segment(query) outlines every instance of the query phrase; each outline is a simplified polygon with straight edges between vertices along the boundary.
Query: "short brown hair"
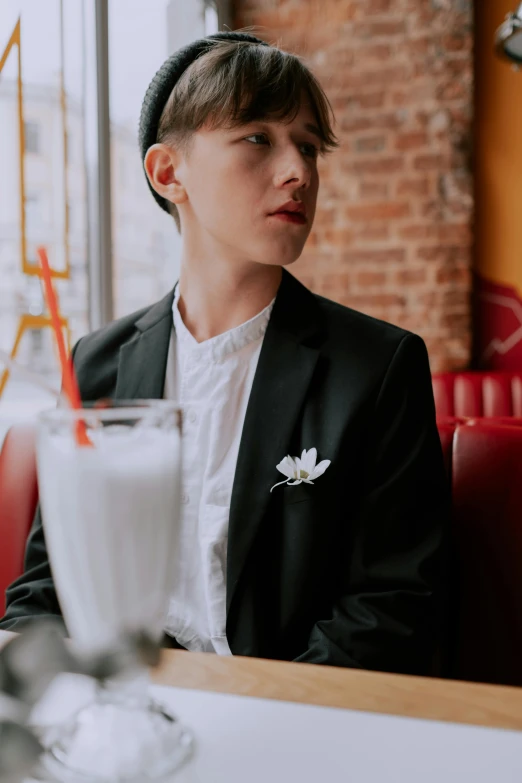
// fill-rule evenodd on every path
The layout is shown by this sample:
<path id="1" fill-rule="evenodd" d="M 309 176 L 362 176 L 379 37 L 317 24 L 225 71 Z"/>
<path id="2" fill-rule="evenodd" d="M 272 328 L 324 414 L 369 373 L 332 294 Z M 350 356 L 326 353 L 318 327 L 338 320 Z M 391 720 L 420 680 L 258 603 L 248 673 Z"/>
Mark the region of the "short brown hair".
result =
<path id="1" fill-rule="evenodd" d="M 299 56 L 284 51 L 276 47 L 239 41 L 217 41 L 210 50 L 190 65 L 173 88 L 160 118 L 157 141 L 186 148 L 193 133 L 206 125 L 212 128 L 233 128 L 263 119 L 272 119 L 291 122 L 299 113 L 303 89 L 309 96 L 321 139 L 320 151 L 324 154 L 339 145 L 333 131 L 333 110 L 320 84 Z M 177 206 L 170 203 L 169 208 L 179 230 L 181 226 Z"/>

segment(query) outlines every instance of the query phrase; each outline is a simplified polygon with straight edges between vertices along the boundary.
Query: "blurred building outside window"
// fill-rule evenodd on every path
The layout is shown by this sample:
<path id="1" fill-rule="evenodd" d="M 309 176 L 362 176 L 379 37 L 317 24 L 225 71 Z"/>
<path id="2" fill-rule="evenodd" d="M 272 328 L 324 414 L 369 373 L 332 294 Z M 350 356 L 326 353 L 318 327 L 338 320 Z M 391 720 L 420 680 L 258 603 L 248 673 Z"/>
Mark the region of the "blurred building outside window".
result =
<path id="1" fill-rule="evenodd" d="M 85 13 L 94 7 L 94 0 L 14 0 L 0 4 L 0 62 L 20 19 L 23 102 L 19 115 L 17 45 L 11 47 L 0 74 L 0 260 L 0 348 L 10 353 L 21 330 L 16 360 L 41 374 L 58 390 L 60 379 L 51 330 L 43 322 L 48 317 L 36 268 L 36 246 L 46 245 L 52 266 L 58 273 L 55 283 L 63 315 L 67 318 L 71 345 L 89 331 L 88 207 L 87 194 L 88 148 L 93 142 L 85 115 L 86 61 L 95 62 L 94 42 L 85 35 Z M 112 224 L 112 265 L 115 318 L 159 300 L 176 282 L 179 270 L 180 240 L 173 219 L 159 209 L 148 189 L 137 143 L 137 128 L 142 99 L 153 75 L 172 51 L 196 38 L 219 29 L 215 3 L 204 0 L 109 0 L 109 89 L 111 124 Z M 5 383 L 4 369 L 0 362 L 0 442 L 11 423 L 32 417 L 40 410 L 54 406 L 54 398 L 11 373 Z M 20 168 L 22 161 L 24 174 L 24 218 L 22 222 Z"/>
<path id="2" fill-rule="evenodd" d="M 218 17 L 215 5 L 204 0 L 119 0 L 109 0 L 109 88 L 111 123 L 113 270 L 114 314 L 118 317 L 159 300 L 172 288 L 178 277 L 181 242 L 173 219 L 159 208 L 149 191 L 139 151 L 137 133 L 142 101 L 152 77 L 171 53 L 193 40 L 218 30 Z"/>
<path id="3" fill-rule="evenodd" d="M 74 202 L 81 214 L 84 210 L 84 162 L 81 154 L 68 161 L 65 153 L 69 133 L 81 140 L 83 131 L 82 93 L 83 69 L 83 0 L 39 0 L 11 0 L 0 4 L 0 125 L 2 129 L 0 151 L 0 347 L 9 353 L 16 347 L 16 360 L 41 375 L 58 390 L 60 382 L 54 345 L 36 266 L 36 247 L 41 244 L 47 248 L 51 265 L 58 275 L 55 283 L 72 342 L 88 331 L 87 256 L 84 217 L 71 227 L 67 222 L 68 205 Z M 13 422 L 32 417 L 41 409 L 54 406 L 54 398 L 14 374 L 7 375 L 0 362 L 0 443 L 8 426 Z"/>
<path id="4" fill-rule="evenodd" d="M 27 153 L 40 154 L 40 129 L 38 123 L 34 122 L 25 122 L 24 125 L 25 150 Z"/>

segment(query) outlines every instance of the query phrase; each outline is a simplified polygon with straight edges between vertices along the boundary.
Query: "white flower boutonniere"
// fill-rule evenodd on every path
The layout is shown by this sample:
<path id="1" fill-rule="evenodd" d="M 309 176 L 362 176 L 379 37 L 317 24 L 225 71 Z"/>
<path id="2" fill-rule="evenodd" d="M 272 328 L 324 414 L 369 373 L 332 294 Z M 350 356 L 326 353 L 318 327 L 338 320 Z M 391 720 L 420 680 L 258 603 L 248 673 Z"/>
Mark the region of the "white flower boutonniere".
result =
<path id="1" fill-rule="evenodd" d="M 317 454 L 317 450 L 313 448 L 309 450 L 303 450 L 301 457 L 294 457 L 286 456 L 276 467 L 283 475 L 288 476 L 286 480 L 276 484 L 271 488 L 270 493 L 276 487 L 286 483 L 290 486 L 297 485 L 303 482 L 309 484 L 313 484 L 314 480 L 324 473 L 331 463 L 331 460 L 323 460 L 316 466 Z"/>

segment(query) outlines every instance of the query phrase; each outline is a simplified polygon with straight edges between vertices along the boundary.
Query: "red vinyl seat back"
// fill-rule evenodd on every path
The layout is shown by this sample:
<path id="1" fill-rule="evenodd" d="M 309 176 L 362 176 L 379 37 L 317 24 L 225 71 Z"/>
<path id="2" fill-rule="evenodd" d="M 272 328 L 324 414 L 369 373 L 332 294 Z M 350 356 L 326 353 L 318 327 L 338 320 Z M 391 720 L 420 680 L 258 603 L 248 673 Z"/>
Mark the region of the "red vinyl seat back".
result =
<path id="1" fill-rule="evenodd" d="M 0 452 L 0 617 L 5 611 L 5 590 L 23 571 L 23 566 L 26 542 L 32 523 L 38 499 L 35 452 L 35 430 L 32 425 L 14 425 L 9 429 Z"/>
<path id="2" fill-rule="evenodd" d="M 455 580 L 452 606 L 454 613 L 450 657 L 450 676 L 454 678 L 522 686 L 522 427 L 483 421 L 474 421 L 456 428 L 453 444 L 452 467 L 452 509 L 454 574 Z"/>
<path id="3" fill-rule="evenodd" d="M 515 416 L 522 417 L 522 373 L 508 372 L 464 372 L 460 373 L 450 373 L 434 374 L 432 379 L 437 417 L 453 416 L 458 417 L 506 417 Z"/>

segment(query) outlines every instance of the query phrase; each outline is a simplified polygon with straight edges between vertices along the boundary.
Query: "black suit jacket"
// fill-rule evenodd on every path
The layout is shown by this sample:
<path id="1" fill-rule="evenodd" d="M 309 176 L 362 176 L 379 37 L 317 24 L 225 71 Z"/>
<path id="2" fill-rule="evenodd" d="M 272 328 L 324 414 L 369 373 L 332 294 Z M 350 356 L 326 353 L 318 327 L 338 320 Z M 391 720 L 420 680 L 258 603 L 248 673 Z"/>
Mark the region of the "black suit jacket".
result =
<path id="1" fill-rule="evenodd" d="M 234 654 L 411 673 L 429 673 L 440 624 L 440 609 L 446 568 L 447 488 L 435 416 L 428 357 L 423 341 L 417 336 L 312 294 L 285 271 L 260 354 L 246 415 L 234 481 L 230 513 L 227 571 L 227 638 Z M 159 303 L 117 321 L 79 341 L 73 354 L 83 400 L 107 398 L 162 398 L 172 319 L 172 291 Z M 7 611 L 0 628 L 19 630 L 30 617 L 60 613 L 49 567 L 39 512 L 28 541 L 25 574 L 7 590 Z M 319 460 L 330 459 L 332 464 L 314 485 L 270 487 L 283 478 L 275 468 L 282 458 L 316 446 Z"/>

